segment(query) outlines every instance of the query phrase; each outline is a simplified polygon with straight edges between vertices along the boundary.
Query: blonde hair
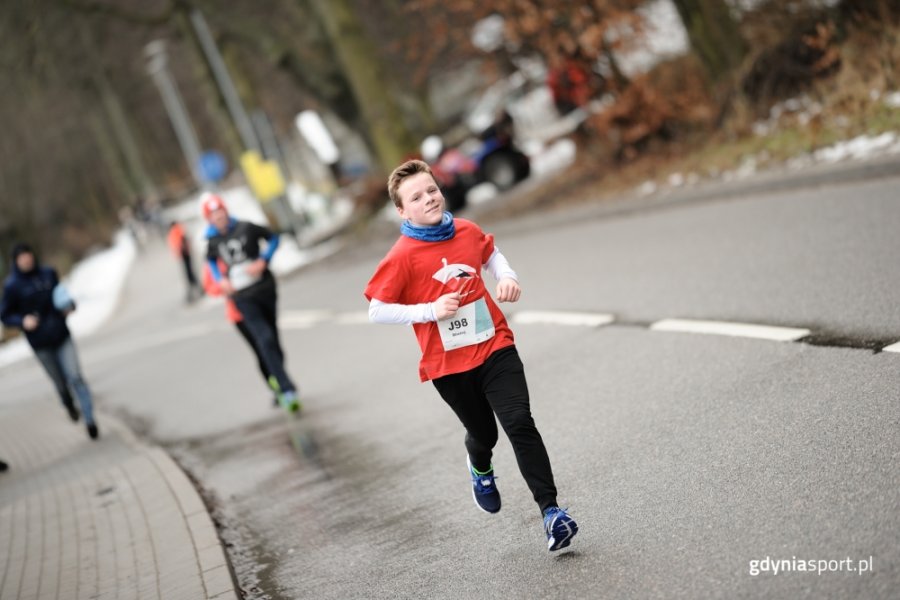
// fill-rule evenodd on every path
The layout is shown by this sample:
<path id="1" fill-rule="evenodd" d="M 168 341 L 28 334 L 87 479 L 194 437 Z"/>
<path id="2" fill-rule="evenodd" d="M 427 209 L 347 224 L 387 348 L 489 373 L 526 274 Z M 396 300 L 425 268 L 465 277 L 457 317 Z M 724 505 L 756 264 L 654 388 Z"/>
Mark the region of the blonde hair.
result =
<path id="1" fill-rule="evenodd" d="M 414 159 L 405 162 L 396 168 L 390 175 L 388 179 L 388 192 L 391 199 L 398 208 L 402 207 L 401 199 L 399 194 L 398 189 L 402 182 L 411 177 L 420 173 L 426 173 L 433 177 L 433 174 L 428 164 L 421 160 Z"/>

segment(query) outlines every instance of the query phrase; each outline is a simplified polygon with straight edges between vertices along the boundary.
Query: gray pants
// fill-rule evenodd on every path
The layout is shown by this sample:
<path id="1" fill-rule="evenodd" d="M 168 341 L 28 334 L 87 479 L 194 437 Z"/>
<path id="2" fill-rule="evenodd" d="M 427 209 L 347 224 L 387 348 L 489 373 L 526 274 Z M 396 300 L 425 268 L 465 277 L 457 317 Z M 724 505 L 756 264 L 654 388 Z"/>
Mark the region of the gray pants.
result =
<path id="1" fill-rule="evenodd" d="M 69 388 L 73 391 L 78 401 L 86 424 L 94 423 L 92 400 L 90 391 L 81 372 L 75 347 L 70 336 L 61 345 L 55 348 L 47 348 L 35 349 L 35 354 L 53 382 L 60 396 L 64 401 L 69 395 Z"/>

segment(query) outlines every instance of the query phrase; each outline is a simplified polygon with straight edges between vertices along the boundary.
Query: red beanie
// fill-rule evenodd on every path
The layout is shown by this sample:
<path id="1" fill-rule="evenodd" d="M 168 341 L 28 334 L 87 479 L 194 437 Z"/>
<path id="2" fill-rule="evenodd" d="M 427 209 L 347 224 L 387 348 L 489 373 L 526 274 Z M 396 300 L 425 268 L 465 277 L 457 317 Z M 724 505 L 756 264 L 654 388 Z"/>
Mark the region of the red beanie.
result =
<path id="1" fill-rule="evenodd" d="M 211 192 L 205 192 L 200 198 L 202 213 L 204 218 L 208 221 L 211 212 L 218 209 L 222 209 L 228 212 L 225 204 L 221 197 Z"/>

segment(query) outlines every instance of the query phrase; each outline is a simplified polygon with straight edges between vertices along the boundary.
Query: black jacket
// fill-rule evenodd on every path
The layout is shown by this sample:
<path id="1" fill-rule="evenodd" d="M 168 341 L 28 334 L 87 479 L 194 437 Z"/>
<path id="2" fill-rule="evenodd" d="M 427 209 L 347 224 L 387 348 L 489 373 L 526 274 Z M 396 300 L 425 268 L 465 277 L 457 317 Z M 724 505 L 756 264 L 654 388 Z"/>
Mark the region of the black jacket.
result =
<path id="1" fill-rule="evenodd" d="M 38 265 L 28 273 L 21 272 L 13 261 L 12 271 L 4 283 L 2 300 L 0 300 L 0 320 L 5 326 L 21 328 L 24 317 L 29 314 L 37 315 L 39 319 L 38 327 L 32 331 L 23 331 L 32 348 L 38 349 L 59 347 L 70 335 L 64 314 L 54 307 L 52 296 L 54 287 L 60 282 L 55 269 Z"/>

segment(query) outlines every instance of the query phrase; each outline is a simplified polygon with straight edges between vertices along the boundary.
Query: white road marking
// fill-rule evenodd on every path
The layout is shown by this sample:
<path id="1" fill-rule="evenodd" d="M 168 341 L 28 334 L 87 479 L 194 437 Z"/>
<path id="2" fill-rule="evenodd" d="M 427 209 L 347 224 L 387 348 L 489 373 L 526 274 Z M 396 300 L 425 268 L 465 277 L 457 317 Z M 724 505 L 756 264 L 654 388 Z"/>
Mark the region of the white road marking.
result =
<path id="1" fill-rule="evenodd" d="M 668 318 L 657 321 L 650 325 L 649 329 L 653 331 L 692 333 L 761 339 L 776 341 L 796 341 L 811 334 L 809 329 L 719 321 Z M 615 323 L 615 315 L 602 313 L 567 311 L 520 311 L 512 314 L 509 319 L 514 323 L 523 325 L 544 324 L 583 327 L 599 327 Z M 328 310 L 290 310 L 279 313 L 279 326 L 285 329 L 306 329 L 320 324 L 357 325 L 370 324 L 367 310 L 356 311 L 340 312 Z M 900 353 L 900 341 L 890 346 L 886 347 L 882 351 Z"/>
<path id="2" fill-rule="evenodd" d="M 369 324 L 370 322 L 368 311 L 356 311 L 352 312 L 348 312 L 339 314 L 335 316 L 334 323 L 342 325 L 350 325 Z"/>
<path id="3" fill-rule="evenodd" d="M 295 310 L 293 311 L 284 311 L 279 313 L 278 320 L 279 327 L 287 329 L 302 329 L 309 328 L 318 324 L 327 322 L 335 318 L 335 312 L 328 310 L 307 310 L 305 311 Z"/>
<path id="4" fill-rule="evenodd" d="M 882 350 L 883 352 L 887 352 L 900 353 L 900 342 L 899 342 L 892 344 L 883 348 Z"/>
<path id="5" fill-rule="evenodd" d="M 513 314 L 511 318 L 515 323 L 522 324 L 552 324 L 574 326 L 581 326 L 596 327 L 612 323 L 614 319 L 613 315 L 598 313 L 570 312 L 561 311 L 522 311 Z"/>
<path id="6" fill-rule="evenodd" d="M 660 331 L 707 334 L 764 339 L 778 341 L 795 341 L 810 334 L 808 329 L 758 325 L 752 324 L 712 321 L 681 319 L 666 319 L 656 322 L 649 326 L 651 330 Z"/>

